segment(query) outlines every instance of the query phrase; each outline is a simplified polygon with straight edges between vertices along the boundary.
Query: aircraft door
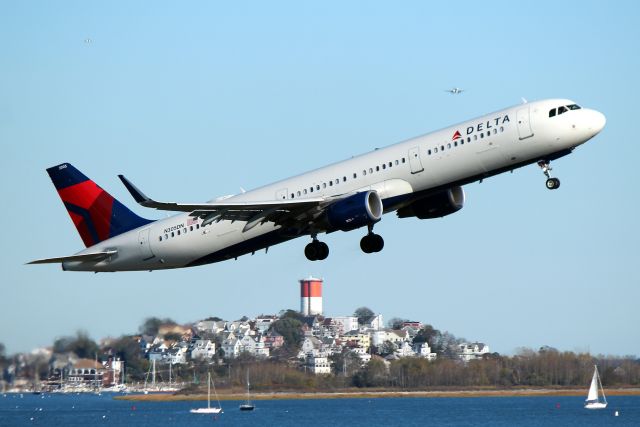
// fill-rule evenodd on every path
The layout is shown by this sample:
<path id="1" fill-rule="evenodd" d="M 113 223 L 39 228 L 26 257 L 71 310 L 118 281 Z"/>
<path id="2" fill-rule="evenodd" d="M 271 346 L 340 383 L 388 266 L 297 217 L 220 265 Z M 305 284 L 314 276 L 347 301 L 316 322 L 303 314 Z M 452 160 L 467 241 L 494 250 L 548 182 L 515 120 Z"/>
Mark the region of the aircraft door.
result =
<path id="1" fill-rule="evenodd" d="M 411 171 L 412 175 L 423 171 L 424 169 L 420 157 L 420 147 L 414 147 L 410 149 L 408 154 Z"/>
<path id="2" fill-rule="evenodd" d="M 151 249 L 149 238 L 150 232 L 150 228 L 147 228 L 139 232 L 138 237 L 138 241 L 141 253 L 143 260 L 146 260 L 154 257 L 154 254 Z"/>
<path id="3" fill-rule="evenodd" d="M 529 106 L 525 106 L 527 107 L 517 110 L 517 122 L 519 137 L 520 140 L 523 140 L 532 136 L 533 136 L 533 132 L 531 127 L 530 118 L 530 110 Z"/>

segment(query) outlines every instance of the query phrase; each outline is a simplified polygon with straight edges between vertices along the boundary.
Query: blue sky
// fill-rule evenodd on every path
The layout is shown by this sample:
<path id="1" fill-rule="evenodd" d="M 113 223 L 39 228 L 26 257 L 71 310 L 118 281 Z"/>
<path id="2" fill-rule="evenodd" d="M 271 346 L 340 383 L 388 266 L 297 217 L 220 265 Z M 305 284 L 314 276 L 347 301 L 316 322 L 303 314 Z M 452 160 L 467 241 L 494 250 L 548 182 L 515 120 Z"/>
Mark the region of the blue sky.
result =
<path id="1" fill-rule="evenodd" d="M 33 2 L 2 2 L 0 16 L 0 138 L 2 150 L 1 221 L 0 339 L 10 353 L 50 344 L 56 338 L 84 328 L 94 339 L 134 332 L 147 316 L 171 317 L 182 323 L 213 315 L 233 319 L 299 307 L 298 279 L 311 275 L 325 278 L 324 303 L 326 315 L 346 315 L 365 305 L 386 316 L 420 320 L 463 337 L 488 343 L 493 351 L 510 354 L 520 347 L 554 346 L 558 349 L 617 355 L 640 354 L 640 283 L 637 215 L 640 150 L 634 136 L 637 124 L 639 8 L 636 2 L 617 2 L 615 9 L 600 2 L 475 3 L 387 2 L 178 2 Z M 608 120 L 605 130 L 592 141 L 552 165 L 563 186 L 553 193 L 545 189 L 542 173 L 535 165 L 464 187 L 468 202 L 461 212 L 439 220 L 398 219 L 388 214 L 376 228 L 387 244 L 380 254 L 365 255 L 358 249 L 362 230 L 325 236 L 332 252 L 325 262 L 308 263 L 302 252 L 307 239 L 298 239 L 239 260 L 177 271 L 105 274 L 64 273 L 56 266 L 24 266 L 31 259 L 72 254 L 83 246 L 44 169 L 62 162 L 70 162 L 143 217 L 159 218 L 164 214 L 136 206 L 116 176 L 122 172 L 153 198 L 195 202 L 259 186 L 520 102 L 521 96 L 531 100 L 562 96 L 603 112 Z M 467 91 L 454 97 L 443 90 L 457 85 Z"/>

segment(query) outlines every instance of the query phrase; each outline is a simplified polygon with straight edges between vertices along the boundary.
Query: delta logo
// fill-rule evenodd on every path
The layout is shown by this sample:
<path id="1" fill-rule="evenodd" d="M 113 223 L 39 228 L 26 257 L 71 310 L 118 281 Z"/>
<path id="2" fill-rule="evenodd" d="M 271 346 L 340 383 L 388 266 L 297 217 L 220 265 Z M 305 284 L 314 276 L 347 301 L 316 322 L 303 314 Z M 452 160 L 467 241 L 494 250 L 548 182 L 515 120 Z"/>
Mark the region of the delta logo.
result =
<path id="1" fill-rule="evenodd" d="M 461 133 L 457 130 L 456 130 L 452 138 L 452 140 L 455 140 L 461 138 Z"/>

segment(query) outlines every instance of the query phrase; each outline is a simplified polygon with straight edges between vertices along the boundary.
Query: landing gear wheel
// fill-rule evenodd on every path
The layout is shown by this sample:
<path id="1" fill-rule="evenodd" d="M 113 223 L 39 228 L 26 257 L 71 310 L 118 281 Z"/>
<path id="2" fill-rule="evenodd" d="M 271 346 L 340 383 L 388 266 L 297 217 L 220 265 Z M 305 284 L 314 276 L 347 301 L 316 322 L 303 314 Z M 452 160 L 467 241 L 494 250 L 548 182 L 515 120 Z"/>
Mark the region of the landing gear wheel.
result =
<path id="1" fill-rule="evenodd" d="M 362 238 L 360 242 L 360 246 L 363 252 L 367 253 L 380 252 L 384 246 L 384 242 L 383 238 L 379 235 L 371 233 Z"/>
<path id="2" fill-rule="evenodd" d="M 317 239 L 306 245 L 304 252 L 307 259 L 311 261 L 323 260 L 327 258 L 329 254 L 329 248 L 327 244 L 323 242 L 318 241 Z"/>
<path id="3" fill-rule="evenodd" d="M 560 180 L 557 178 L 549 178 L 548 180 L 547 178 L 546 185 L 547 189 L 552 190 L 559 188 L 560 184 Z"/>

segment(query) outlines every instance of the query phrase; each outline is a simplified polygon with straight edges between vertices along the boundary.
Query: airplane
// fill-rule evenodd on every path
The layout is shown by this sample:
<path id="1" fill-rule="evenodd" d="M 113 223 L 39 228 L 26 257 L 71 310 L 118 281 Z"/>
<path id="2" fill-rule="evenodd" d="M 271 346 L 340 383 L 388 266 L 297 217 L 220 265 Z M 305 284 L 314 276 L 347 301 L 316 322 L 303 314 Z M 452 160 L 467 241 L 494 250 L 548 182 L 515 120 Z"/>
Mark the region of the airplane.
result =
<path id="1" fill-rule="evenodd" d="M 463 92 L 465 90 L 457 87 L 453 87 L 455 88 L 444 90 L 452 94 L 459 94 Z"/>
<path id="2" fill-rule="evenodd" d="M 106 272 L 169 269 L 197 266 L 237 258 L 301 236 L 312 238 L 303 251 L 309 261 L 325 260 L 329 254 L 329 246 L 317 238 L 322 233 L 367 229 L 367 234 L 359 241 L 363 253 L 374 253 L 383 250 L 384 239 L 372 230 L 385 213 L 395 212 L 399 218 L 432 219 L 452 214 L 463 208 L 465 200 L 464 185 L 535 163 L 542 168 L 548 189 L 555 190 L 561 185 L 559 179 L 551 176 L 551 162 L 569 154 L 577 147 L 591 139 L 604 128 L 607 118 L 599 111 L 581 107 L 569 99 L 548 99 L 513 106 L 430 133 L 236 195 L 221 197 L 208 202 L 182 203 L 157 201 L 147 196 L 122 174 L 118 176 L 136 202 L 144 207 L 180 213 L 165 219 L 151 220 L 138 216 L 67 162 L 46 169 L 86 247 L 74 255 L 36 260 L 28 264 L 60 263 L 64 271 Z"/>

